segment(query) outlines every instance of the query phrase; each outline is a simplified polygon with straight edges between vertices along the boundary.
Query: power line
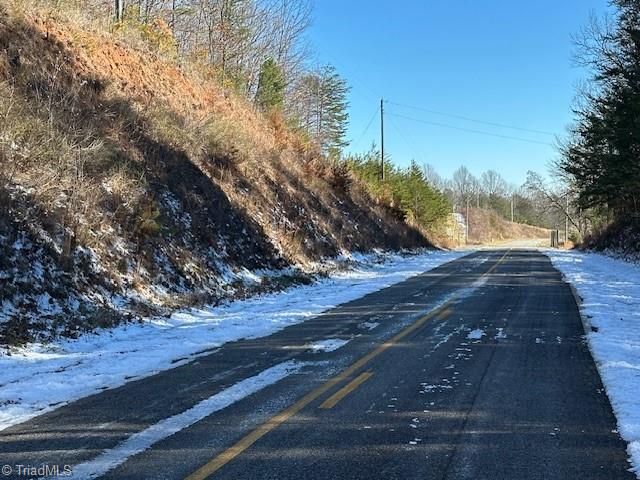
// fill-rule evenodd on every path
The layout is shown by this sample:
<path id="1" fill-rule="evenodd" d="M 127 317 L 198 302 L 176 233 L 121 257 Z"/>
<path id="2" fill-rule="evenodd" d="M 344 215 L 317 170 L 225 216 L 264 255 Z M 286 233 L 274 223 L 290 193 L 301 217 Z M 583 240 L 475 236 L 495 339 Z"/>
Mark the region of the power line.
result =
<path id="1" fill-rule="evenodd" d="M 421 107 L 414 106 L 388 101 L 389 104 L 433 114 L 467 121 L 496 127 L 510 129 L 532 133 L 552 136 L 556 136 L 555 133 L 539 130 L 498 123 L 476 119 L 460 115 L 452 114 L 428 109 Z"/>
<path id="2" fill-rule="evenodd" d="M 390 118 L 391 122 L 391 123 L 400 136 L 404 141 L 407 146 L 412 150 L 415 155 L 415 160 L 418 161 L 421 156 L 418 152 L 418 150 L 415 146 L 414 142 L 409 140 L 407 135 L 406 137 L 404 133 L 403 134 L 402 129 L 401 129 L 393 118 Z"/>
<path id="3" fill-rule="evenodd" d="M 381 146 L 380 159 L 381 161 L 381 180 L 383 181 L 385 180 L 384 157 L 384 99 L 380 99 L 380 114 Z"/>
<path id="4" fill-rule="evenodd" d="M 461 115 L 454 114 L 428 109 L 422 107 L 384 100 L 384 103 L 397 106 L 425 112 L 428 113 L 466 121 L 490 126 L 555 137 L 556 133 L 540 130 L 532 129 L 477 119 Z M 388 115 L 425 124 L 471 133 L 534 144 L 553 146 L 553 144 L 547 142 L 506 135 L 461 127 L 437 122 L 429 121 L 391 112 L 384 112 Z M 345 70 L 351 70 L 351 79 L 355 81 L 368 92 L 365 96 L 371 98 L 369 94 L 376 95 L 371 88 L 355 73 L 353 68 L 348 68 L 343 64 L 330 56 L 329 57 L 332 62 Z M 376 116 L 380 111 L 380 106 L 372 116 L 365 130 L 356 143 L 353 143 L 354 147 L 358 146 L 368 131 Z M 394 127 L 408 144 L 411 144 L 402 133 L 394 123 Z"/>
<path id="5" fill-rule="evenodd" d="M 363 92 L 368 100 L 372 100 L 377 99 L 379 94 L 374 91 L 363 79 L 360 71 L 356 69 L 352 63 L 345 65 L 344 63 L 340 62 L 334 57 L 323 51 L 323 55 L 327 57 L 333 64 L 337 66 L 343 71 L 350 72 L 350 76 L 349 81 L 351 84 L 354 81 L 359 84 L 362 88 L 368 92 Z"/>
<path id="6" fill-rule="evenodd" d="M 363 132 L 355 143 L 353 143 L 353 148 L 357 147 L 365 136 L 372 124 L 374 120 L 377 116 L 381 108 L 377 107 L 375 111 L 371 117 L 368 123 Z"/>
<path id="7" fill-rule="evenodd" d="M 437 126 L 445 128 L 472 133 L 490 136 L 506 139 L 542 145 L 553 146 L 551 143 L 534 140 L 498 134 L 479 130 L 469 129 L 441 123 L 429 121 L 394 113 L 388 113 L 387 114 L 400 118 L 425 124 Z"/>

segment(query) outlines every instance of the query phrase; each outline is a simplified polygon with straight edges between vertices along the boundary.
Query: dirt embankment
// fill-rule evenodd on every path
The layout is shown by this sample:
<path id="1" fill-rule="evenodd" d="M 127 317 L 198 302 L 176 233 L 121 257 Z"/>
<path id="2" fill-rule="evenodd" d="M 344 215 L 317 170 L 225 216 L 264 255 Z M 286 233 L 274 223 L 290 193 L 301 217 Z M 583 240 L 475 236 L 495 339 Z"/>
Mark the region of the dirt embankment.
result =
<path id="1" fill-rule="evenodd" d="M 480 244 L 484 245 L 497 244 L 507 241 L 514 240 L 545 239 L 550 239 L 550 230 L 534 226 L 510 222 L 504 219 L 495 212 L 487 210 L 474 208 L 470 208 L 469 213 L 469 225 L 468 240 L 470 244 Z"/>
<path id="2" fill-rule="evenodd" d="M 633 262 L 640 263 L 640 218 L 630 216 L 624 219 L 615 221 L 607 225 L 602 228 L 589 233 L 578 246 L 579 248 L 601 252 Z"/>
<path id="3" fill-rule="evenodd" d="M 89 31 L 50 12 L 45 15 L 21 10 L 0 5 L 0 279 L 0 343 L 30 340 L 34 332 L 73 335 L 90 328 L 113 325 L 122 319 L 219 299 L 298 280 L 298 268 L 311 268 L 314 262 L 346 252 L 425 247 L 430 245 L 423 235 L 374 202 L 349 174 L 324 160 L 315 147 L 289 131 L 280 118 L 268 118 L 200 72 L 192 72 L 146 47 L 133 47 L 124 40 L 103 31 Z"/>

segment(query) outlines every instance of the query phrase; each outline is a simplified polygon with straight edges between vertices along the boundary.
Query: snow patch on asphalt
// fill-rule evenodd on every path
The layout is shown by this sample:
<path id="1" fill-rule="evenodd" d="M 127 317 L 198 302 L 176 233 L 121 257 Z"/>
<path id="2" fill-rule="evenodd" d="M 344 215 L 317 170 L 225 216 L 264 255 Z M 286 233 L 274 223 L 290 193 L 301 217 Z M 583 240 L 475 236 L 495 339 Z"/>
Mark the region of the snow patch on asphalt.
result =
<path id="1" fill-rule="evenodd" d="M 620 435 L 629 443 L 628 450 L 633 470 L 640 479 L 640 271 L 640 266 L 598 254 L 569 251 L 544 250 L 555 266 L 576 289 L 582 299 L 581 310 L 587 321 L 587 331 L 586 336 L 617 419 Z"/>
<path id="2" fill-rule="evenodd" d="M 453 336 L 458 335 L 466 328 L 465 325 L 461 325 L 449 333 L 443 336 L 439 334 L 440 330 L 446 325 L 447 325 L 447 321 L 443 321 L 434 331 L 436 335 L 441 337 L 439 341 L 432 348 L 430 353 L 434 352 L 441 346 L 449 341 Z"/>
<path id="3" fill-rule="evenodd" d="M 469 259 L 469 267 L 462 270 L 464 272 L 470 272 L 476 267 L 485 263 L 489 260 L 489 256 L 480 256 Z"/>
<path id="4" fill-rule="evenodd" d="M 316 352 L 331 352 L 336 350 L 340 348 L 349 342 L 349 340 L 341 339 L 325 339 L 327 340 L 322 340 L 314 343 L 310 345 L 311 349 Z"/>
<path id="5" fill-rule="evenodd" d="M 367 321 L 360 324 L 359 323 L 359 328 L 365 329 L 368 330 L 372 330 L 379 326 L 380 324 L 379 322 L 375 322 Z"/>
<path id="6" fill-rule="evenodd" d="M 483 329 L 474 329 L 467 335 L 467 339 L 476 339 L 476 340 L 480 339 L 487 334 L 486 333 Z"/>
<path id="7" fill-rule="evenodd" d="M 256 338 L 269 335 L 288 326 L 302 322 L 328 309 L 399 282 L 471 253 L 467 251 L 444 252 L 433 251 L 415 255 L 385 255 L 386 261 L 379 262 L 380 255 L 358 256 L 359 264 L 350 270 L 337 272 L 325 279 L 313 284 L 218 306 L 180 311 L 167 318 L 151 318 L 139 324 L 125 325 L 93 335 L 85 335 L 77 340 L 59 340 L 48 345 L 35 344 L 0 355 L 0 430 L 77 399 L 187 362 L 199 355 L 206 355 L 225 343 L 245 338 Z"/>
<path id="8" fill-rule="evenodd" d="M 133 435 L 112 449 L 105 451 L 96 458 L 87 462 L 74 466 L 71 475 L 64 478 L 83 480 L 96 478 L 101 476 L 125 462 L 129 458 L 151 447 L 160 441 L 190 426 L 212 414 L 223 409 L 240 400 L 269 386 L 298 371 L 305 364 L 297 362 L 289 361 L 274 366 L 255 376 L 245 379 L 222 391 L 202 401 L 191 408 L 181 413 L 165 419 Z"/>

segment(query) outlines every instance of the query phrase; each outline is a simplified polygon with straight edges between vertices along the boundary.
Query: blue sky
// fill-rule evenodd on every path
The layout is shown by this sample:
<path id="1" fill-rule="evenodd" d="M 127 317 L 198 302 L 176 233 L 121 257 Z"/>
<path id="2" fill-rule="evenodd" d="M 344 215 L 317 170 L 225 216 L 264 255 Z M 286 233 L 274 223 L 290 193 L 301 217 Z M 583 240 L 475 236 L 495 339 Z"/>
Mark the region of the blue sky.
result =
<path id="1" fill-rule="evenodd" d="M 530 1 L 496 0 L 396 0 L 392 2 L 379 0 L 316 0 L 310 40 L 320 63 L 333 63 L 351 85 L 349 137 L 352 151 L 366 150 L 373 141 L 379 143 L 379 122 L 376 118 L 367 133 L 363 134 L 382 97 L 390 101 L 480 120 L 563 135 L 571 119 L 571 106 L 578 80 L 584 77 L 584 72 L 574 66 L 572 36 L 588 21 L 590 13 L 601 14 L 607 10 L 607 0 L 542 0 Z M 385 147 L 396 163 L 405 165 L 412 159 L 433 164 L 443 176 L 448 176 L 463 163 L 476 175 L 490 168 L 497 170 L 511 183 L 522 184 L 529 169 L 547 174 L 547 165 L 557 154 L 553 146 L 521 142 L 429 125 L 389 115 L 386 119 Z M 464 128 L 554 144 L 554 136 L 493 127 L 388 104 L 384 107 L 389 113 Z"/>

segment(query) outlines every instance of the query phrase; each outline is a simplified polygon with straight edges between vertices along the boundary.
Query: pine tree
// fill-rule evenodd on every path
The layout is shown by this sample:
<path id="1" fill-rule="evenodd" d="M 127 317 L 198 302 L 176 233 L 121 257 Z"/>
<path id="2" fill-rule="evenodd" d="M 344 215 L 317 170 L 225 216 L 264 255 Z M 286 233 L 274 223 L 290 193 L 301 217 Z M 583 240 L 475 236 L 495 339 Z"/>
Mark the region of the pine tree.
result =
<path id="1" fill-rule="evenodd" d="M 640 210 L 640 0 L 616 0 L 611 3 L 618 8 L 616 23 L 613 29 L 608 26 L 594 26 L 582 41 L 584 61 L 593 68 L 592 84 L 594 92 L 584 96 L 582 106 L 575 111 L 577 118 L 569 140 L 563 147 L 563 156 L 559 166 L 569 179 L 578 193 L 578 203 L 584 209 L 605 206 L 614 215 L 623 216 L 629 213 L 638 217 Z"/>
<path id="2" fill-rule="evenodd" d="M 347 144 L 345 137 L 348 124 L 348 105 L 347 96 L 349 89 L 347 82 L 338 74 L 333 66 L 327 65 L 319 70 L 305 75 L 300 80 L 296 86 L 298 101 L 297 116 L 301 127 L 305 128 L 310 135 L 320 146 L 323 152 L 328 156 L 335 159 L 340 158 L 342 150 Z"/>
<path id="3" fill-rule="evenodd" d="M 386 179 L 382 183 L 379 173 L 379 164 L 380 152 L 373 148 L 368 152 L 362 155 L 348 157 L 347 164 L 353 173 L 364 182 L 373 196 L 386 203 L 414 224 L 432 230 L 442 225 L 449 215 L 450 206 L 444 194 L 430 185 L 422 170 L 415 161 L 411 162 L 410 166 L 405 169 L 399 168 L 390 163 L 388 167 Z"/>
<path id="4" fill-rule="evenodd" d="M 322 103 L 321 128 L 321 142 L 323 149 L 328 156 L 332 158 L 339 158 L 344 147 L 348 144 L 345 138 L 348 125 L 348 105 L 347 96 L 349 89 L 347 82 L 337 73 L 335 67 L 328 65 L 322 69 L 320 77 L 321 78 L 320 99 Z"/>
<path id="5" fill-rule="evenodd" d="M 273 58 L 269 58 L 263 62 L 261 67 L 255 101 L 258 106 L 264 111 L 274 111 L 272 110 L 282 111 L 284 103 L 285 87 L 285 82 L 284 75 L 281 68 L 277 64 Z"/>

